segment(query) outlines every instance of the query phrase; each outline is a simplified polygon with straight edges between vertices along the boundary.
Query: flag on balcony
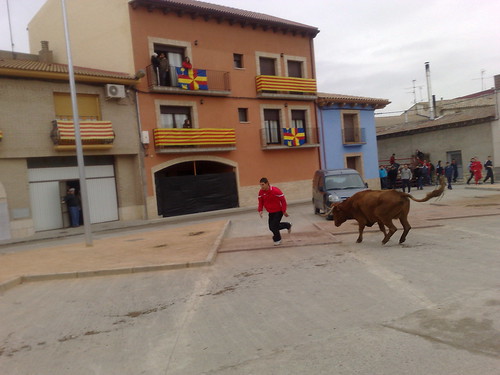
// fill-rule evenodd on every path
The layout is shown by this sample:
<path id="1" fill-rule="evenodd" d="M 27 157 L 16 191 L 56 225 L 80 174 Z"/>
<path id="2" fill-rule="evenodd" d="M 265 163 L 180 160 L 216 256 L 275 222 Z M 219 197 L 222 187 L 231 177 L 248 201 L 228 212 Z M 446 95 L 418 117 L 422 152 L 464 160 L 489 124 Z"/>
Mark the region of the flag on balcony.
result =
<path id="1" fill-rule="evenodd" d="M 283 134 L 284 144 L 287 146 L 299 146 L 305 144 L 305 133 L 304 128 L 283 128 Z"/>
<path id="2" fill-rule="evenodd" d="M 82 144 L 109 144 L 113 143 L 115 136 L 111 121 L 85 121 L 79 121 L 80 133 Z M 53 140 L 60 145 L 74 145 L 76 137 L 75 134 L 75 130 L 73 121 L 55 120 L 53 121 L 54 129 L 54 134 L 55 138 Z"/>
<path id="3" fill-rule="evenodd" d="M 188 69 L 181 67 L 176 67 L 176 70 L 178 78 L 178 84 L 180 88 L 187 90 L 208 90 L 207 77 L 206 70 L 198 69 Z"/>

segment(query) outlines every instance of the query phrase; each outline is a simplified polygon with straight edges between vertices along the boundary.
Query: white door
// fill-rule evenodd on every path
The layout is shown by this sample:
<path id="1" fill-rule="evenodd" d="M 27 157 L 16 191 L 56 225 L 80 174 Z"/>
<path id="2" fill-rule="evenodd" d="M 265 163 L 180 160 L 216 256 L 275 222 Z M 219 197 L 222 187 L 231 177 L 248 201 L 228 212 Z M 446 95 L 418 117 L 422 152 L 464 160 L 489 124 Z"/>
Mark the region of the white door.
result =
<path id="1" fill-rule="evenodd" d="M 58 181 L 51 181 L 47 182 L 34 182 L 30 183 L 30 190 L 31 208 L 35 231 L 58 229 L 63 227 L 63 221 L 61 207 L 61 199 Z"/>
<path id="2" fill-rule="evenodd" d="M 118 220 L 118 210 L 116 190 L 114 177 L 105 178 L 87 179 L 87 186 L 89 206 L 91 224 L 112 221 Z"/>

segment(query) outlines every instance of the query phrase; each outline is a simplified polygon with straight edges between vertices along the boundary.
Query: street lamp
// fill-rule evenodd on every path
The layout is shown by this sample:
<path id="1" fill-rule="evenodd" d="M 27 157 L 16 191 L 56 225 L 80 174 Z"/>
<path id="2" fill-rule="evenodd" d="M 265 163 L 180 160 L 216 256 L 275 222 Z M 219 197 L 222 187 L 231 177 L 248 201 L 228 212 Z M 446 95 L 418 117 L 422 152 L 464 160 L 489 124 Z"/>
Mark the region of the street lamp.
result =
<path id="1" fill-rule="evenodd" d="M 81 138 L 78 108 L 76 93 L 76 89 L 73 66 L 72 62 L 71 51 L 68 28 L 66 11 L 65 0 L 61 0 L 67 54 L 69 79 L 73 114 L 73 119 L 75 135 L 75 140 L 80 186 L 84 224 L 85 238 L 87 246 L 92 246 L 92 235 L 91 231 L 89 206 L 85 173 L 84 162 Z"/>

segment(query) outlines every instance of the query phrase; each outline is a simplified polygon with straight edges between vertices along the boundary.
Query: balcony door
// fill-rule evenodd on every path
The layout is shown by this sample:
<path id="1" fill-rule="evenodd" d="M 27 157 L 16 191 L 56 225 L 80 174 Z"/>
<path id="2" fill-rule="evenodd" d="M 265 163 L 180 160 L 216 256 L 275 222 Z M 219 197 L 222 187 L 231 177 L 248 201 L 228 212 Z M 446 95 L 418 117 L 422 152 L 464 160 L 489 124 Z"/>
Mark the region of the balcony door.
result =
<path id="1" fill-rule="evenodd" d="M 280 109 L 264 109 L 264 124 L 267 144 L 281 144 L 281 137 L 280 114 Z"/>
<path id="2" fill-rule="evenodd" d="M 160 124 L 162 128 L 182 128 L 185 120 L 188 119 L 191 123 L 191 108 L 183 106 L 160 106 Z"/>

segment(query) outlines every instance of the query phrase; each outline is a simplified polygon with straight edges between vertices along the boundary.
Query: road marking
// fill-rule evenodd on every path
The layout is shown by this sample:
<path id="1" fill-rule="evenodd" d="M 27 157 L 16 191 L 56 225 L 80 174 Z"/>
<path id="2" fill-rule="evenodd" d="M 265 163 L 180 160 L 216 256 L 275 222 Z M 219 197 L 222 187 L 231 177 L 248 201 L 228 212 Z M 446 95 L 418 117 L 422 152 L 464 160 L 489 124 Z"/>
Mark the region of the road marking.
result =
<path id="1" fill-rule="evenodd" d="M 494 239 L 500 239 L 500 236 L 487 234 L 483 232 L 475 231 L 469 229 L 465 227 L 461 227 L 451 226 L 450 228 L 453 230 L 457 230 L 463 232 L 477 236 L 484 237 L 486 237 Z"/>

